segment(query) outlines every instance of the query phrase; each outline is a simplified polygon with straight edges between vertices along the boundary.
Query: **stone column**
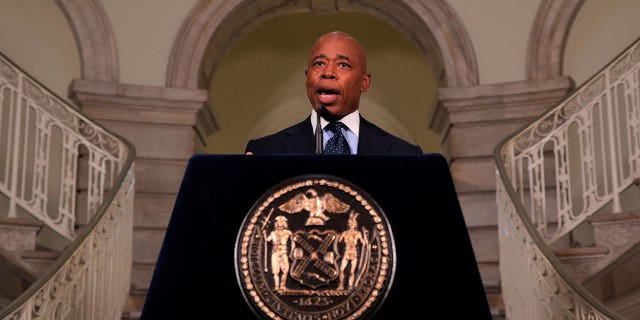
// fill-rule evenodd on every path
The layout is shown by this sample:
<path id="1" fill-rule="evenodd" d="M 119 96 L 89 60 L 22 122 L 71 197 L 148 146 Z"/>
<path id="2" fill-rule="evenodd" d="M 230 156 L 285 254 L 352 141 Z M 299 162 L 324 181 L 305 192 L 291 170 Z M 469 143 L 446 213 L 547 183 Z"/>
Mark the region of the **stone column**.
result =
<path id="1" fill-rule="evenodd" d="M 212 134 L 218 128 L 210 110 L 206 91 L 185 89 L 144 86 L 85 80 L 76 80 L 71 85 L 72 99 L 77 102 L 85 114 L 105 127 L 133 143 L 136 149 L 135 172 L 135 185 L 133 263 L 131 285 L 132 309 L 141 310 L 173 207 L 188 159 L 194 153 L 203 151 L 206 137 Z"/>

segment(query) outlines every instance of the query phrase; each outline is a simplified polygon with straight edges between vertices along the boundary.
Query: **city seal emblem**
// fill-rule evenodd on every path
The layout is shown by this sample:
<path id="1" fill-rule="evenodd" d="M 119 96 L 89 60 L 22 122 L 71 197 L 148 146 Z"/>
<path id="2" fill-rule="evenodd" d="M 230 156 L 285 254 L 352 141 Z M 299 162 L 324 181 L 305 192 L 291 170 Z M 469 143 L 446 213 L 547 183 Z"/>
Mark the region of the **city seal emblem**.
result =
<path id="1" fill-rule="evenodd" d="M 315 320 L 358 319 L 371 319 L 382 304 L 392 285 L 395 269 L 395 248 L 391 228 L 382 210 L 375 200 L 357 186 L 341 178 L 327 175 L 303 175 L 286 180 L 272 188 L 258 200 L 246 215 L 236 240 L 235 267 L 238 282 L 247 303 L 260 319 Z"/>

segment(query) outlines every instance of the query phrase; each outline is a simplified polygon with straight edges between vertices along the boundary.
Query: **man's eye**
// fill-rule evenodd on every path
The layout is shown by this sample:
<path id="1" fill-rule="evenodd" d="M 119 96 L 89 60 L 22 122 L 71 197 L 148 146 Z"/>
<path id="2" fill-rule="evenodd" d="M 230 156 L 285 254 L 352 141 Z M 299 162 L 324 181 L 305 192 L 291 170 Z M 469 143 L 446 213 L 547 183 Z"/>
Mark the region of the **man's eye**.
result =
<path id="1" fill-rule="evenodd" d="M 349 66 L 349 64 L 342 62 L 337 64 L 339 65 L 338 66 L 341 68 L 348 68 Z"/>
<path id="2" fill-rule="evenodd" d="M 323 62 L 319 61 L 314 62 L 312 65 L 315 66 L 322 66 L 323 64 Z"/>

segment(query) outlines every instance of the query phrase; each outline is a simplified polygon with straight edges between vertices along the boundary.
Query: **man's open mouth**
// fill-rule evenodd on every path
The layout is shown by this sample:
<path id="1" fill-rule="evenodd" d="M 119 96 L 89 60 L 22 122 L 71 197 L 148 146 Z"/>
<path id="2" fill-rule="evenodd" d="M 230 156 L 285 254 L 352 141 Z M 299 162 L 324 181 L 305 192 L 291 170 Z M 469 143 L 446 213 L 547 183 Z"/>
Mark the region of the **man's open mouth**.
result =
<path id="1" fill-rule="evenodd" d="M 339 95 L 340 93 L 339 91 L 331 89 L 321 89 L 317 90 L 317 92 L 319 95 Z"/>
<path id="2" fill-rule="evenodd" d="M 324 105 L 332 105 L 338 102 L 340 96 L 340 92 L 336 90 L 330 89 L 321 89 L 317 90 L 319 102 Z"/>

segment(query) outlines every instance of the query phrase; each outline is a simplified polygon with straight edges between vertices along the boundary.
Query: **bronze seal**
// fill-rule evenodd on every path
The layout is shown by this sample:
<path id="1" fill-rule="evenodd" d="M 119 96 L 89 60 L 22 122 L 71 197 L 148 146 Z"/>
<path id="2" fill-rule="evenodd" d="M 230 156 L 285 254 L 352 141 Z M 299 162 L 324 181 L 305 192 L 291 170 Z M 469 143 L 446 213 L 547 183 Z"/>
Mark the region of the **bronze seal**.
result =
<path id="1" fill-rule="evenodd" d="M 235 262 L 236 274 L 245 299 L 255 313 L 262 319 L 326 320 L 343 319 L 370 319 L 383 302 L 392 284 L 395 270 L 395 248 L 390 226 L 382 210 L 372 198 L 358 187 L 343 179 L 326 175 L 305 175 L 286 180 L 271 189 L 257 201 L 245 218 L 237 237 Z"/>

